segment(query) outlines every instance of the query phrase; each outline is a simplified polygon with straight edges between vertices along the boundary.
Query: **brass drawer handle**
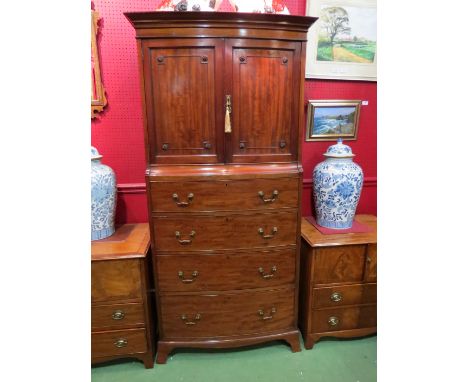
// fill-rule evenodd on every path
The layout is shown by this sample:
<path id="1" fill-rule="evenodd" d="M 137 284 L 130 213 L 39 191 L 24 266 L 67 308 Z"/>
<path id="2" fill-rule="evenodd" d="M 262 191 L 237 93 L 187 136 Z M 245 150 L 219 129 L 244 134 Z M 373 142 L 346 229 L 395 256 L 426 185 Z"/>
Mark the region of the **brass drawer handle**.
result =
<path id="1" fill-rule="evenodd" d="M 330 295 L 330 299 L 335 302 L 340 302 L 342 299 L 342 294 L 338 292 L 335 292 Z"/>
<path id="2" fill-rule="evenodd" d="M 192 239 L 193 239 L 196 233 L 193 229 L 190 234 L 190 239 L 180 239 L 181 235 L 180 231 L 175 231 L 175 236 L 178 240 L 181 245 L 187 245 L 192 243 Z"/>
<path id="3" fill-rule="evenodd" d="M 269 274 L 265 274 L 265 272 L 263 268 L 261 267 L 258 268 L 258 271 L 264 279 L 269 279 L 273 277 L 277 270 L 277 267 L 275 266 L 274 265 L 271 269 L 271 273 Z"/>
<path id="4" fill-rule="evenodd" d="M 128 343 L 128 341 L 127 340 L 123 338 L 119 338 L 118 340 L 114 342 L 115 347 L 120 348 L 126 347 Z"/>
<path id="5" fill-rule="evenodd" d="M 276 233 L 278 232 L 278 228 L 277 227 L 273 227 L 272 232 L 270 235 L 265 235 L 264 230 L 263 228 L 259 228 L 258 231 L 259 234 L 265 239 L 269 239 L 273 238 Z"/>
<path id="6" fill-rule="evenodd" d="M 331 316 L 330 318 L 329 316 L 328 323 L 330 326 L 334 326 L 338 325 L 340 321 L 338 317 L 334 316 Z"/>
<path id="7" fill-rule="evenodd" d="M 200 273 L 196 270 L 192 272 L 192 279 L 184 278 L 184 272 L 182 271 L 178 271 L 178 276 L 180 280 L 184 283 L 190 283 L 194 282 L 196 278 L 199 274 Z"/>
<path id="8" fill-rule="evenodd" d="M 187 202 L 181 202 L 179 201 L 179 197 L 177 193 L 173 193 L 172 197 L 177 206 L 182 207 L 186 207 L 190 205 L 194 198 L 194 194 L 193 193 L 189 193 L 187 196 Z"/>
<path id="9" fill-rule="evenodd" d="M 125 315 L 124 311 L 120 310 L 117 310 L 112 313 L 112 319 L 117 320 L 122 320 L 125 316 Z"/>
<path id="10" fill-rule="evenodd" d="M 198 322 L 201 318 L 201 314 L 197 313 L 195 316 L 193 321 L 188 321 L 187 322 L 188 318 L 185 314 L 181 315 L 181 319 L 183 320 L 186 325 L 193 325 L 197 324 L 197 320 Z"/>
<path id="11" fill-rule="evenodd" d="M 265 195 L 263 191 L 259 191 L 258 194 L 258 196 L 262 199 L 264 203 L 271 203 L 275 201 L 278 197 L 279 196 L 279 192 L 278 190 L 274 190 L 271 198 L 266 198 L 265 200 Z"/>
<path id="12" fill-rule="evenodd" d="M 266 316 L 262 308 L 258 310 L 258 315 L 260 316 L 262 320 L 269 320 L 273 318 L 273 316 L 276 312 L 276 308 L 274 307 L 272 307 L 270 311 L 270 315 L 268 315 Z"/>

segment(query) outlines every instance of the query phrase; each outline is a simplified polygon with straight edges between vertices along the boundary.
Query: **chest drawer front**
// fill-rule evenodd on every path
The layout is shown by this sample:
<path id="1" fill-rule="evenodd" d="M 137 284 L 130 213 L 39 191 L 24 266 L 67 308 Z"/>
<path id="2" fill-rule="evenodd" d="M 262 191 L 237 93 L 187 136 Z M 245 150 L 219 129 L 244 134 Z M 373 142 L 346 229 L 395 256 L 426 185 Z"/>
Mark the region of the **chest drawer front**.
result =
<path id="1" fill-rule="evenodd" d="M 345 305 L 350 305 L 371 303 L 375 303 L 377 300 L 377 291 L 376 284 L 360 284 L 356 285 L 352 285 L 320 288 L 315 288 L 313 292 L 313 308 L 324 308 Z"/>
<path id="2" fill-rule="evenodd" d="M 210 255 L 159 255 L 155 257 L 157 262 L 159 286 L 159 292 L 179 291 L 228 290 L 254 288 L 274 286 L 295 282 L 295 248 L 272 251 L 261 251 L 245 253 L 218 254 Z"/>
<path id="3" fill-rule="evenodd" d="M 374 327 L 377 325 L 377 312 L 376 305 L 371 305 L 369 306 L 342 308 L 338 308 L 319 310 L 313 311 L 312 318 L 312 331 L 316 333 L 354 329 Z"/>
<path id="4" fill-rule="evenodd" d="M 131 329 L 127 330 L 118 330 L 99 333 L 92 333 L 91 338 L 91 347 L 92 357 L 100 357 L 118 355 L 140 353 L 146 352 L 147 348 L 146 333 L 145 329 Z"/>
<path id="5" fill-rule="evenodd" d="M 285 289 L 257 292 L 250 292 L 234 294 L 201 295 L 161 296 L 162 325 L 165 338 L 178 338 L 217 337 L 268 332 L 292 327 L 294 323 L 294 289 Z"/>
<path id="6" fill-rule="evenodd" d="M 294 210 L 271 213 L 261 213 L 249 215 L 207 216 L 157 217 L 153 221 L 156 250 L 163 251 L 185 251 L 254 248 L 264 248 L 296 244 L 297 212 Z"/>
<path id="7" fill-rule="evenodd" d="M 142 300 L 141 289 L 140 261 L 137 259 L 131 259 L 129 260 L 116 260 L 96 261 L 92 262 L 91 269 L 92 302 L 102 302 L 137 299 Z"/>
<path id="8" fill-rule="evenodd" d="M 349 246 L 342 246 L 323 248 L 318 248 L 314 249 L 313 254 L 314 269 L 313 276 L 313 284 L 320 284 L 354 282 L 362 281 L 364 276 L 366 253 L 366 245 L 351 245 Z"/>
<path id="9" fill-rule="evenodd" d="M 118 304 L 97 306 L 93 306 L 91 310 L 91 319 L 92 329 L 116 328 L 134 325 L 145 325 L 144 312 L 144 308 L 142 304 L 136 303 L 138 304 Z"/>
<path id="10" fill-rule="evenodd" d="M 150 194 L 153 212 L 188 212 L 241 210 L 258 209 L 262 210 L 297 207 L 299 178 L 278 178 L 276 179 L 254 179 L 250 180 L 185 182 L 150 182 L 151 187 Z"/>

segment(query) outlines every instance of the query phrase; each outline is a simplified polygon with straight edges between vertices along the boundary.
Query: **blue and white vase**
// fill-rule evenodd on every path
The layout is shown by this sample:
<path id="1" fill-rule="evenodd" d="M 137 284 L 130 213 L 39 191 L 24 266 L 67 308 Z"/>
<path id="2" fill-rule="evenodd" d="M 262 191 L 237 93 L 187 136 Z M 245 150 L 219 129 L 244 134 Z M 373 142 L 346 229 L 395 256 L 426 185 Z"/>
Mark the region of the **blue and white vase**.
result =
<path id="1" fill-rule="evenodd" d="M 102 154 L 101 156 L 95 147 L 91 147 L 91 240 L 96 240 L 103 239 L 112 235 L 115 231 L 114 225 L 116 205 L 116 179 L 113 170 L 109 167 L 101 163 Z"/>
<path id="2" fill-rule="evenodd" d="M 321 226 L 333 229 L 344 229 L 351 228 L 362 189 L 363 181 L 363 172 L 360 166 L 353 162 L 354 155 L 350 147 L 342 143 L 342 139 L 339 138 L 337 144 L 330 146 L 324 155 L 327 159 L 316 166 L 313 172 L 314 198 L 317 223 Z"/>

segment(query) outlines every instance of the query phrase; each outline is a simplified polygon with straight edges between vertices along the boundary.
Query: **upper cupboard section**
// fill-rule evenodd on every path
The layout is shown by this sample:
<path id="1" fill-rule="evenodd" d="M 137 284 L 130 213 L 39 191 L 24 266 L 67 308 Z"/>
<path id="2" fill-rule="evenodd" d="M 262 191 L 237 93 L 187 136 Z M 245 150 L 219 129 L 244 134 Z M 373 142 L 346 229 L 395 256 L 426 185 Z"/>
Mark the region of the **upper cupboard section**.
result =
<path id="1" fill-rule="evenodd" d="M 304 119 L 303 95 L 306 39 L 308 29 L 315 19 L 308 17 L 281 15 L 259 15 L 228 13 L 218 14 L 207 12 L 151 12 L 147 13 L 126 13 L 127 17 L 134 27 L 137 35 L 144 100 L 145 134 L 148 164 L 276 163 L 298 161 L 300 132 Z"/>
<path id="2" fill-rule="evenodd" d="M 300 92 L 300 62 L 301 44 L 293 42 L 238 39 L 172 39 L 168 40 L 147 40 L 143 42 L 145 94 L 150 163 L 171 164 L 286 162 L 297 160 L 299 96 Z"/>

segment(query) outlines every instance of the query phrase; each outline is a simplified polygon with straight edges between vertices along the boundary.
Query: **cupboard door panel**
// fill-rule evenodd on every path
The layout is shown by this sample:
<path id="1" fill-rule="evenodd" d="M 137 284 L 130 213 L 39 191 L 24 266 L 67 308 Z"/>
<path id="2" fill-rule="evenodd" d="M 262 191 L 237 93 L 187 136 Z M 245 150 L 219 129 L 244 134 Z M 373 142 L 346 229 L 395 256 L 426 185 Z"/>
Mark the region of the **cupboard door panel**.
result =
<path id="1" fill-rule="evenodd" d="M 297 155 L 297 122 L 298 102 L 296 89 L 300 86 L 297 74 L 300 70 L 297 56 L 300 52 L 300 45 L 295 43 L 276 41 L 238 40 L 227 40 L 226 45 L 227 80 L 233 81 L 226 87 L 232 96 L 232 110 L 231 119 L 232 129 L 228 160 L 235 163 L 258 162 L 283 162 L 296 160 Z"/>
<path id="2" fill-rule="evenodd" d="M 217 126 L 223 127 L 219 124 L 222 116 L 222 84 L 217 78 L 217 69 L 222 61 L 221 41 L 208 40 L 204 42 L 188 40 L 179 40 L 172 42 L 150 42 L 147 47 L 148 57 L 147 65 L 148 69 L 146 75 L 150 77 L 149 82 L 149 89 L 145 89 L 147 98 L 147 115 L 148 119 L 151 163 L 216 163 L 222 161 L 223 149 L 222 136 L 217 135 Z"/>
<path id="3" fill-rule="evenodd" d="M 91 265 L 91 275 L 92 303 L 115 301 L 138 300 L 142 300 L 140 261 L 133 259 L 128 260 L 94 261 Z"/>
<path id="4" fill-rule="evenodd" d="M 366 245 L 355 245 L 353 246 L 342 246 L 314 249 L 315 262 L 314 273 L 314 284 L 342 283 L 349 282 L 359 282 L 363 281 L 365 264 Z"/>

